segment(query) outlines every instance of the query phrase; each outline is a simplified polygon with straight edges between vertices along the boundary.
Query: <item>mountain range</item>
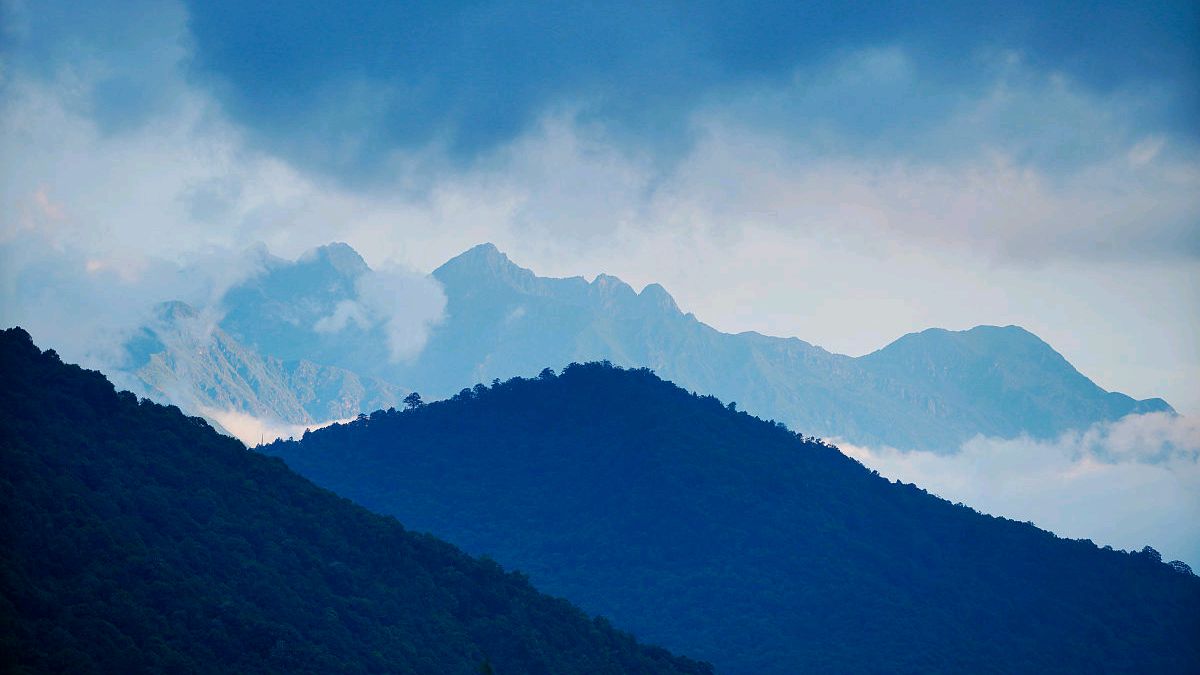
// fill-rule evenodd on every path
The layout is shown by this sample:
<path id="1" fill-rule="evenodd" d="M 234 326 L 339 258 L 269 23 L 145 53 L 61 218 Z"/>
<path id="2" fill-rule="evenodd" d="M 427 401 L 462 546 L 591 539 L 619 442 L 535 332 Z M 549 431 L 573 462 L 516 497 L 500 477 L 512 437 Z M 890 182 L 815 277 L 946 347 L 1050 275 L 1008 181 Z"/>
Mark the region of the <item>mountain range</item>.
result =
<path id="1" fill-rule="evenodd" d="M 381 324 L 343 319 L 330 331 L 329 319 L 358 298 L 360 279 L 372 272 L 359 255 L 346 244 L 330 244 L 291 262 L 269 257 L 262 273 L 228 291 L 217 313 L 221 319 L 199 331 L 178 320 L 179 310 L 170 308 L 131 345 L 133 372 L 148 390 L 195 412 L 221 407 L 298 424 L 311 424 L 396 405 L 410 390 L 441 399 L 475 383 L 524 375 L 578 361 L 605 360 L 627 367 L 646 367 L 690 390 L 712 394 L 807 433 L 858 444 L 951 452 L 973 436 L 1053 438 L 1063 432 L 1137 413 L 1172 411 L 1162 399 L 1138 400 L 1097 386 L 1042 340 L 1018 326 L 982 326 L 959 332 L 936 329 L 906 335 L 876 352 L 857 358 L 830 352 L 799 339 L 719 332 L 678 307 L 665 288 L 653 283 L 638 292 L 613 276 L 545 278 L 515 264 L 491 244 L 479 245 L 450 260 L 431 274 L 446 295 L 446 312 L 415 359 L 391 359 Z"/>
<path id="2" fill-rule="evenodd" d="M 1152 548 L 1133 553 L 1101 549 L 1090 541 L 1061 539 L 1032 525 L 983 514 L 877 475 L 833 447 L 664 381 L 649 371 L 592 363 L 466 390 L 450 399 L 334 425 L 262 447 L 311 480 L 379 512 L 528 573 L 536 586 L 608 617 L 642 638 L 707 661 L 730 675 L 780 675 L 797 672 L 1194 672 L 1200 661 L 1200 582 L 1183 563 L 1164 564 Z"/>
<path id="3" fill-rule="evenodd" d="M 241 344 L 201 312 L 183 302 L 173 301 L 160 306 L 153 321 L 145 326 L 127 343 L 128 369 L 140 382 L 145 393 L 158 400 L 171 401 L 185 409 L 211 417 L 218 412 L 232 410 L 262 418 L 275 419 L 296 424 L 309 424 L 352 417 L 362 411 L 389 407 L 400 401 L 409 392 L 375 377 L 361 376 L 344 368 L 319 364 L 307 359 L 283 360 Z"/>
<path id="4" fill-rule="evenodd" d="M 480 673 L 702 675 L 712 667 L 647 646 L 562 600 L 539 594 L 522 574 L 506 572 L 493 561 L 475 559 L 443 541 L 406 530 L 393 518 L 376 515 L 306 481 L 281 464 L 213 431 L 203 420 L 115 389 L 101 374 L 62 363 L 53 351 L 41 352 L 22 329 L 0 332 L 0 585 L 0 671 L 11 673 L 380 673 L 476 675 Z"/>

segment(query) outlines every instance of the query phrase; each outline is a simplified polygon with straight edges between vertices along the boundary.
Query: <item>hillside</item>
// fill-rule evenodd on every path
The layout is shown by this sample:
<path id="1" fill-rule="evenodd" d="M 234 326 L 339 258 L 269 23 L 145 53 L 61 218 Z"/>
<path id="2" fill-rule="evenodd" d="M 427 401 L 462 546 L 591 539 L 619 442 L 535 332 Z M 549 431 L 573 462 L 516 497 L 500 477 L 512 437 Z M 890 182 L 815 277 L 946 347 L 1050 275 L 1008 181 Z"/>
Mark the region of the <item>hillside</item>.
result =
<path id="1" fill-rule="evenodd" d="M 433 537 L 408 532 L 392 518 L 375 515 L 309 483 L 282 465 L 214 432 L 201 420 L 115 390 L 100 374 L 61 363 L 54 352 L 40 352 L 23 330 L 10 328 L 0 335 L 0 551 L 0 671 L 9 672 L 132 673 L 152 672 L 473 673 L 706 673 L 709 667 L 637 643 L 601 619 L 593 620 L 564 601 L 539 594 L 520 573 L 505 573 L 495 562 L 474 559 Z"/>
<path id="2" fill-rule="evenodd" d="M 629 627 L 639 636 L 709 660 L 725 673 L 874 672 L 1195 672 L 1200 663 L 1200 579 L 1163 564 L 1152 551 L 1134 554 L 1096 548 L 1091 542 L 1060 539 L 1029 524 L 991 517 L 932 496 L 914 486 L 891 483 L 830 447 L 662 381 L 648 371 L 592 364 L 460 392 L 454 399 L 315 431 L 296 442 L 279 442 L 264 448 L 321 485 L 476 552 L 525 570 L 537 585 Z"/>

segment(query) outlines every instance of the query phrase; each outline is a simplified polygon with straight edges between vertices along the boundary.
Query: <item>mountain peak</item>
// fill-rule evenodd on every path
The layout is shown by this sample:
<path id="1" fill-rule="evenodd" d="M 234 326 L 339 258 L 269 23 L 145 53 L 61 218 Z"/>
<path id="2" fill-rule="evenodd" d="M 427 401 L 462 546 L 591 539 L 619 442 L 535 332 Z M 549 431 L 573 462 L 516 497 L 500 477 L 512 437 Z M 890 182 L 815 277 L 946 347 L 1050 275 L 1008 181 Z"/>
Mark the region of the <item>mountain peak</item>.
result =
<path id="1" fill-rule="evenodd" d="M 470 282 L 482 278 L 501 280 L 521 287 L 535 277 L 532 271 L 519 266 L 493 244 L 488 241 L 477 245 L 452 258 L 433 271 L 432 276 L 444 284 L 457 280 Z"/>
<path id="2" fill-rule="evenodd" d="M 657 283 L 652 283 L 645 286 L 638 295 L 644 301 L 654 306 L 672 313 L 681 313 L 677 304 L 668 291 L 661 285 Z"/>
<path id="3" fill-rule="evenodd" d="M 992 350 L 1016 348 L 1053 351 L 1047 343 L 1035 334 L 1022 327 L 1015 325 L 998 326 L 994 325 L 979 325 L 969 329 L 958 331 L 935 327 L 904 335 L 876 352 L 876 354 L 901 351 L 913 348 L 924 348 L 931 344 L 952 344 Z"/>
<path id="4" fill-rule="evenodd" d="M 434 271 L 435 277 L 444 270 L 449 270 L 468 267 L 477 268 L 481 267 L 495 269 L 507 267 L 517 267 L 507 255 L 490 242 L 485 242 L 476 245 L 450 259 Z"/>
<path id="5" fill-rule="evenodd" d="M 507 255 L 490 242 L 485 242 L 474 246 L 448 261 L 442 267 L 450 266 L 452 263 L 467 264 L 497 268 L 509 266 L 517 267 Z"/>
<path id="6" fill-rule="evenodd" d="M 355 277 L 371 269 L 358 252 L 348 244 L 343 242 L 334 242 L 310 250 L 301 255 L 297 262 L 323 262 L 344 276 Z"/>
<path id="7" fill-rule="evenodd" d="M 183 319 L 189 319 L 197 317 L 197 312 L 195 308 L 185 302 L 177 300 L 173 300 L 160 303 L 155 308 L 155 314 L 157 318 L 164 321 L 171 322 Z"/>

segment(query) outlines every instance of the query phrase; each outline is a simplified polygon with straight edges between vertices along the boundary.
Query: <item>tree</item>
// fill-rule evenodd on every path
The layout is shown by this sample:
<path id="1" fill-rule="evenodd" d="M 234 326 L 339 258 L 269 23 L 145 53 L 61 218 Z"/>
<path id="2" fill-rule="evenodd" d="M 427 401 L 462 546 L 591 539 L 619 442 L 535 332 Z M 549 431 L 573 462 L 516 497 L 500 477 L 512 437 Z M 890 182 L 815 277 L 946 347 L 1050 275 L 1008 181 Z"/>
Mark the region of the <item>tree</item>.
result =
<path id="1" fill-rule="evenodd" d="M 414 391 L 403 399 L 406 409 L 414 409 L 419 408 L 424 405 L 422 400 L 420 394 Z"/>
<path id="2" fill-rule="evenodd" d="M 1176 571 L 1185 574 L 1192 575 L 1193 571 L 1187 563 L 1179 560 L 1174 560 L 1166 564 Z"/>

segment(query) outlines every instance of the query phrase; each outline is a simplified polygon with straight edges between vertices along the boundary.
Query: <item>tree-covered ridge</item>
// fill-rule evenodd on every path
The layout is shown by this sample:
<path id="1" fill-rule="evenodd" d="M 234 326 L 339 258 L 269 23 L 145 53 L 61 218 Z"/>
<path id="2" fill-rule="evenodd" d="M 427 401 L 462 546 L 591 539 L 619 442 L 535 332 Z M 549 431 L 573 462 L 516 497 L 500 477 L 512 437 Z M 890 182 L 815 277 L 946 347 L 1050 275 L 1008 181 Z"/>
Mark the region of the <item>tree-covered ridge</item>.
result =
<path id="1" fill-rule="evenodd" d="M 435 673 L 707 673 L 709 667 L 639 643 L 564 601 L 539 594 L 520 573 L 507 573 L 494 562 L 474 559 L 434 537 L 408 532 L 393 518 L 372 514 L 290 472 L 279 459 L 267 458 L 215 432 L 199 419 L 116 390 L 100 374 L 61 363 L 53 351 L 41 353 L 22 329 L 0 333 L 0 623 L 0 672 L 194 672 Z"/>
<path id="2" fill-rule="evenodd" d="M 313 480 L 376 510 L 529 573 L 535 584 L 632 629 L 640 636 L 713 662 L 722 673 L 859 672 L 1197 672 L 1200 659 L 1200 579 L 1162 563 L 1153 552 L 1131 553 L 1102 549 L 1087 541 L 1064 540 L 1026 523 L 987 516 L 928 494 L 915 486 L 888 482 L 824 443 L 739 411 L 710 396 L 693 395 L 643 369 L 626 370 L 593 363 L 461 391 L 452 400 L 373 414 L 264 448 Z"/>

